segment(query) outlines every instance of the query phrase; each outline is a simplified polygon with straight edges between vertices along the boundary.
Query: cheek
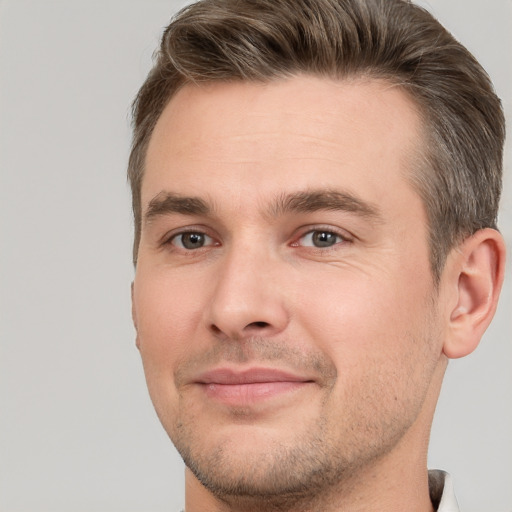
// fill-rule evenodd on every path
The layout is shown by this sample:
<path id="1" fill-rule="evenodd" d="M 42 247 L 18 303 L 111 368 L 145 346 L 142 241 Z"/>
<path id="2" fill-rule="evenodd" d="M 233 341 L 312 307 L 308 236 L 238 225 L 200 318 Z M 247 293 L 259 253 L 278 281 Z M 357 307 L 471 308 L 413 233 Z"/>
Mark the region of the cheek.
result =
<path id="1" fill-rule="evenodd" d="M 306 330 L 307 336 L 334 362 L 337 372 L 337 382 L 329 401 L 328 416 L 343 430 L 354 431 L 354 424 L 359 425 L 362 432 L 374 432 L 376 436 L 394 432 L 398 433 L 412 424 L 422 408 L 436 364 L 436 332 L 427 286 L 396 286 L 392 280 L 387 282 L 376 279 L 350 279 L 346 278 L 343 286 L 337 286 L 332 293 L 308 294 L 308 300 L 302 303 L 302 328 Z"/>
<path id="2" fill-rule="evenodd" d="M 203 306 L 200 296 L 201 286 L 183 286 L 183 280 L 167 272 L 156 272 L 146 273 L 142 269 L 138 269 L 134 285 L 134 304 L 139 348 L 143 362 L 147 380 L 150 387 L 160 380 L 163 387 L 169 387 L 169 380 L 173 380 L 174 370 L 186 356 L 190 347 L 190 341 L 197 338 L 196 331 L 200 328 Z"/>
<path id="3" fill-rule="evenodd" d="M 177 341 L 186 335 L 190 335 L 188 331 L 193 325 L 197 325 L 197 320 L 201 313 L 202 304 L 201 293 L 202 286 L 196 286 L 187 279 L 185 283 L 183 277 L 164 270 L 159 272 L 146 273 L 142 270 L 137 273 L 134 285 L 134 301 L 137 320 L 138 334 L 148 343 L 156 343 L 160 340 Z"/>
<path id="4" fill-rule="evenodd" d="M 351 366 L 362 369 L 369 364 L 373 366 L 382 365 L 389 367 L 400 364 L 400 359 L 407 358 L 409 365 L 421 362 L 415 360 L 424 356 L 424 344 L 418 345 L 415 339 L 429 337 L 432 307 L 429 298 L 432 292 L 429 279 L 419 279 L 412 281 L 405 279 L 398 279 L 399 273 L 393 276 L 389 273 L 377 275 L 361 272 L 340 272 L 337 280 L 323 280 L 331 284 L 328 288 L 318 289 L 317 283 L 323 281 L 319 279 L 310 282 L 307 290 L 303 290 L 303 299 L 300 304 L 301 311 L 295 314 L 311 339 L 337 363 L 338 371 L 349 370 Z"/>
<path id="5" fill-rule="evenodd" d="M 169 434 L 175 430 L 177 418 L 179 417 L 179 396 L 175 384 L 174 371 L 187 356 L 187 352 L 190 348 L 190 341 L 196 337 L 195 331 L 200 324 L 201 310 L 201 302 L 197 295 L 199 287 L 183 286 L 183 281 L 167 272 L 145 272 L 143 266 L 139 266 L 135 280 L 133 296 L 138 343 L 149 393 L 160 420 Z"/>

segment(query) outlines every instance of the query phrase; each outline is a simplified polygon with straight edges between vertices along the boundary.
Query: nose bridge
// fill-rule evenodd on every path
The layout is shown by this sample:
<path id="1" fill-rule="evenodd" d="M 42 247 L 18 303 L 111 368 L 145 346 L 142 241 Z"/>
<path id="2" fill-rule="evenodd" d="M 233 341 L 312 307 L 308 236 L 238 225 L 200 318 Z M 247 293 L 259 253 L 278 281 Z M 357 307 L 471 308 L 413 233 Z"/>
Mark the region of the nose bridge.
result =
<path id="1" fill-rule="evenodd" d="M 247 336 L 275 334 L 285 328 L 288 318 L 284 298 L 278 277 L 279 260 L 269 248 L 270 242 L 260 238 L 257 242 L 254 237 L 252 239 L 240 240 L 230 245 L 219 263 L 217 280 L 206 319 L 210 329 L 231 339 L 239 339 Z"/>

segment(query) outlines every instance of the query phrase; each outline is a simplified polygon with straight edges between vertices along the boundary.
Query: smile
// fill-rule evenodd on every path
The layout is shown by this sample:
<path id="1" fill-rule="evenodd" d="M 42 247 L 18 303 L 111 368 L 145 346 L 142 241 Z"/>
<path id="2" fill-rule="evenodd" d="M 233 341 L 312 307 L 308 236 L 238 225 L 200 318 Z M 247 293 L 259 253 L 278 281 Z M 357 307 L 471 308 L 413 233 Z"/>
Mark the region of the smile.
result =
<path id="1" fill-rule="evenodd" d="M 221 402 L 227 405 L 238 406 L 248 405 L 272 399 L 291 392 L 297 391 L 315 382 L 308 378 L 273 369 L 254 368 L 244 371 L 234 371 L 230 369 L 219 369 L 203 374 L 196 383 L 200 384 L 208 398 Z"/>

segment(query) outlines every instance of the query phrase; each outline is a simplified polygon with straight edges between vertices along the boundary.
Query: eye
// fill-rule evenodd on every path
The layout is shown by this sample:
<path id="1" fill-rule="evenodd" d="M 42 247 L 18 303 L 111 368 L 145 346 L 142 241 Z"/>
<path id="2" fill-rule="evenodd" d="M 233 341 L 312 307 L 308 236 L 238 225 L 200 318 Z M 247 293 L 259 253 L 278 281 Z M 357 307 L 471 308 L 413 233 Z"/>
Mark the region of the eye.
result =
<path id="1" fill-rule="evenodd" d="M 198 232 L 185 232 L 174 236 L 170 241 L 171 244 L 178 248 L 188 250 L 192 250 L 199 249 L 203 247 L 212 245 L 214 243 L 212 238 L 204 233 Z"/>
<path id="2" fill-rule="evenodd" d="M 314 230 L 309 232 L 302 236 L 299 240 L 299 245 L 309 247 L 324 248 L 328 248 L 346 240 L 342 236 L 336 233 L 330 231 L 324 230 Z"/>

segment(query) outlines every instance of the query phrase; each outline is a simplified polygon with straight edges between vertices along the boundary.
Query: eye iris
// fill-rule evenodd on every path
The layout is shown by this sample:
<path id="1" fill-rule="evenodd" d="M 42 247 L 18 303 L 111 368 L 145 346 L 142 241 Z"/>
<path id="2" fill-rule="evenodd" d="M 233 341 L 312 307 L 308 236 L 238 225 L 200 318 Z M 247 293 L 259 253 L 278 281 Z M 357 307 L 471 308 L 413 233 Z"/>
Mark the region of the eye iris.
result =
<path id="1" fill-rule="evenodd" d="M 181 240 L 184 247 L 188 249 L 194 249 L 199 248 L 203 246 L 205 242 L 205 236 L 200 233 L 186 233 L 181 236 Z"/>
<path id="2" fill-rule="evenodd" d="M 312 239 L 315 246 L 318 247 L 328 247 L 333 245 L 336 243 L 337 235 L 333 233 L 329 232 L 322 231 L 318 231 L 313 233 Z"/>

